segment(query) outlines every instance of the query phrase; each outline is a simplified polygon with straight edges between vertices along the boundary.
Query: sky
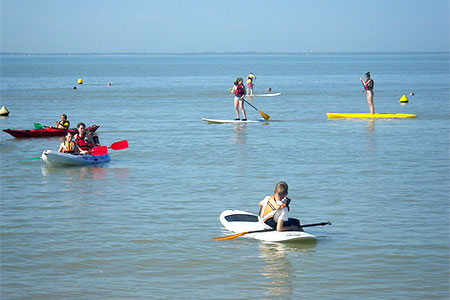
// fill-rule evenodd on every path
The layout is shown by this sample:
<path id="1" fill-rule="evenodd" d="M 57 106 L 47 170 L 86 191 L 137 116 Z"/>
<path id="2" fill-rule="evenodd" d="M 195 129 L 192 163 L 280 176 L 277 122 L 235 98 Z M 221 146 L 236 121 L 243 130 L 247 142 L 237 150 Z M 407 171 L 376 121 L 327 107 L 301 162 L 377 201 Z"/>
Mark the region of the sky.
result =
<path id="1" fill-rule="evenodd" d="M 247 0 L 243 1 L 195 0 L 166 0 L 160 1 L 146 0 L 79 0 L 75 1 L 53 0 L 1 0 L 1 31 L 0 52 L 41 53 L 112 53 L 127 52 L 150 53 L 235 52 L 353 52 L 406 51 L 449 51 L 449 0 L 291 0 Z"/>

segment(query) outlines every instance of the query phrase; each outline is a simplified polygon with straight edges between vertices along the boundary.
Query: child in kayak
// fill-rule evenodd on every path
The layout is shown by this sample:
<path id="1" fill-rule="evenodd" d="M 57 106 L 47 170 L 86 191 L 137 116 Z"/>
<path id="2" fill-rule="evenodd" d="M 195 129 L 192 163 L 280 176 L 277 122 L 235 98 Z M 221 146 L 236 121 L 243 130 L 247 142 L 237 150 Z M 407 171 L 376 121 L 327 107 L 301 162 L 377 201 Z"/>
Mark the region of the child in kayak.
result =
<path id="1" fill-rule="evenodd" d="M 241 110 L 243 117 L 242 121 L 246 121 L 247 120 L 246 116 L 246 112 L 244 108 L 244 98 L 246 93 L 245 88 L 243 84 L 243 78 L 238 77 L 234 82 L 234 85 L 231 91 L 234 95 L 234 106 L 236 115 L 236 119 L 234 120 L 240 120 L 239 109 Z"/>
<path id="2" fill-rule="evenodd" d="M 73 134 L 70 132 L 69 131 L 65 137 L 65 141 L 61 143 L 59 148 L 58 152 L 72 154 L 77 154 L 81 152 L 79 147 L 78 146 L 73 140 Z"/>
<path id="3" fill-rule="evenodd" d="M 291 200 L 287 197 L 288 193 L 288 186 L 286 182 L 281 181 L 277 183 L 272 196 L 267 196 L 259 203 L 260 209 L 259 217 L 264 223 L 279 231 L 298 230 L 302 230 L 300 223 L 298 219 L 288 218 L 289 206 Z"/>
<path id="4" fill-rule="evenodd" d="M 65 129 L 65 130 L 69 129 L 70 125 L 70 123 L 67 119 L 67 115 L 66 114 L 62 114 L 60 117 L 60 121 L 56 121 L 56 128 L 59 129 Z"/>
<path id="5" fill-rule="evenodd" d="M 93 148 L 93 147 L 100 146 L 100 144 L 98 140 L 98 136 L 94 133 L 90 131 L 86 131 L 86 127 L 84 123 L 83 124 L 82 122 L 77 124 L 77 129 L 78 133 L 74 136 L 75 142 L 75 144 L 79 147 L 81 155 L 82 154 L 86 154 L 89 150 Z"/>

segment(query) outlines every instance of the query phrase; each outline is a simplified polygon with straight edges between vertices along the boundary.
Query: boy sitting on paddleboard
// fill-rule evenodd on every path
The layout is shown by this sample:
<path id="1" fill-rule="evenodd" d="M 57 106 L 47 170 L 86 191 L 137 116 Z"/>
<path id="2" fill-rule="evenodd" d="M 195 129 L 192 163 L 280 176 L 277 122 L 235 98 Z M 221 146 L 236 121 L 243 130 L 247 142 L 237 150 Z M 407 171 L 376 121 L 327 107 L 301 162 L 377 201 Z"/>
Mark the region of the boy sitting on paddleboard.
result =
<path id="1" fill-rule="evenodd" d="M 302 230 L 298 219 L 288 218 L 289 206 L 291 200 L 287 197 L 288 193 L 288 186 L 286 182 L 281 181 L 277 183 L 277 184 L 274 190 L 274 195 L 270 196 L 266 196 L 260 203 L 259 201 L 260 211 L 259 216 L 261 221 L 270 226 L 278 231 L 298 230 Z"/>

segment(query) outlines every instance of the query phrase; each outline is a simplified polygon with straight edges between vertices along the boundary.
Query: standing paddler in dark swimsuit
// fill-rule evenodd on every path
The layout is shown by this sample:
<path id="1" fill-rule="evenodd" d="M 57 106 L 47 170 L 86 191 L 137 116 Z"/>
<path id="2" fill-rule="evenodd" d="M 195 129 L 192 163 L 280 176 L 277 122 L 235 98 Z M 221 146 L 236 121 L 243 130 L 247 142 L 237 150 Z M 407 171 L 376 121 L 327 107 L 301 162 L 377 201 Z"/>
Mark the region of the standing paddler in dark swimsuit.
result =
<path id="1" fill-rule="evenodd" d="M 363 85 L 365 90 L 366 96 L 370 111 L 371 114 L 374 114 L 374 109 L 373 98 L 374 94 L 373 90 L 374 86 L 374 82 L 373 79 L 370 78 L 370 72 L 367 72 L 365 75 L 365 79 L 367 80 L 363 80 L 361 77 L 360 79 Z"/>

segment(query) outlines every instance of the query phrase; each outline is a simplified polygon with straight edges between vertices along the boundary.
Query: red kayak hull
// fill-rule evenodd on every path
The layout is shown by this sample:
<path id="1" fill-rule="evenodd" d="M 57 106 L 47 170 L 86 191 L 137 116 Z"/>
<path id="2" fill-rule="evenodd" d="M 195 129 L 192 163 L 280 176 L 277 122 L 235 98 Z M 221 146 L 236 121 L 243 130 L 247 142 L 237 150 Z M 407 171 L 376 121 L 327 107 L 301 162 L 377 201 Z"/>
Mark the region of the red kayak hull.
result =
<path id="1" fill-rule="evenodd" d="M 52 128 L 48 127 L 48 128 L 37 129 L 25 130 L 21 130 L 3 129 L 3 131 L 11 135 L 16 138 L 25 138 L 46 137 L 63 136 L 69 131 L 75 133 L 77 132 L 76 129 L 67 129 L 69 130 Z M 99 127 L 98 125 L 94 125 L 85 129 L 95 132 Z"/>

